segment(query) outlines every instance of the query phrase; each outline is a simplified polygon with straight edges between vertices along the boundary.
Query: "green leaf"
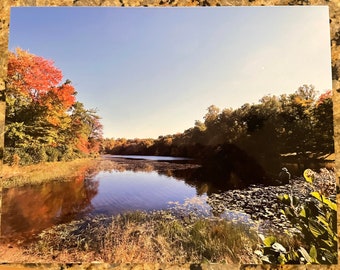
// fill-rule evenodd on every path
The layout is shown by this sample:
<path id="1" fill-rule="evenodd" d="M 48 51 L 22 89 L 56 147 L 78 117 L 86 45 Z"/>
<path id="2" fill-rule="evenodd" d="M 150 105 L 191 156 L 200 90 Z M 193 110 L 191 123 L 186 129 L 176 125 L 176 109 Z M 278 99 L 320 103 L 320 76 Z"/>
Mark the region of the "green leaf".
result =
<path id="1" fill-rule="evenodd" d="M 331 225 L 325 218 L 319 215 L 320 216 L 317 216 L 318 221 L 322 224 L 324 229 L 327 230 L 328 234 L 331 236 L 335 235 L 336 233 L 337 232 L 333 231 L 330 225 Z"/>
<path id="2" fill-rule="evenodd" d="M 323 216 L 319 215 L 316 217 L 318 221 L 322 223 L 323 225 L 327 227 L 328 225 L 329 227 L 329 224 L 325 218 Z"/>
<path id="3" fill-rule="evenodd" d="M 270 247 L 276 242 L 276 238 L 273 236 L 268 236 L 270 237 L 266 237 L 263 241 L 263 242 L 266 247 Z"/>
<path id="4" fill-rule="evenodd" d="M 285 210 L 285 214 L 287 218 L 291 218 L 295 216 L 292 211 L 291 211 L 289 207 L 285 207 L 284 212 Z"/>
<path id="5" fill-rule="evenodd" d="M 290 205 L 291 201 L 290 196 L 288 194 L 284 194 L 282 195 L 278 195 L 277 197 L 282 203 L 286 205 Z"/>
<path id="6" fill-rule="evenodd" d="M 322 239 L 321 241 L 325 243 L 330 249 L 336 246 L 336 241 L 333 242 L 332 240 L 326 240 Z"/>
<path id="7" fill-rule="evenodd" d="M 337 211 L 337 207 L 336 203 L 335 203 L 328 199 L 323 195 L 322 196 L 319 192 L 315 191 L 313 192 L 312 192 L 309 194 L 321 202 L 325 204 L 330 208 L 335 211 Z"/>
<path id="8" fill-rule="evenodd" d="M 303 173 L 303 175 L 306 181 L 310 183 L 313 183 L 314 179 L 314 174 L 312 170 L 310 169 L 306 169 Z"/>
<path id="9" fill-rule="evenodd" d="M 306 211 L 304 207 L 303 206 L 299 214 L 301 217 L 306 218 Z"/>
<path id="10" fill-rule="evenodd" d="M 337 259 L 337 254 L 336 249 L 333 253 L 327 249 L 321 248 L 320 247 L 321 254 L 319 254 L 319 256 L 321 255 L 321 259 L 323 263 L 327 263 L 332 264 L 336 263 Z"/>
<path id="11" fill-rule="evenodd" d="M 309 194 L 318 200 L 322 202 L 322 198 L 320 193 L 316 191 L 312 192 Z"/>
<path id="12" fill-rule="evenodd" d="M 280 256 L 278 258 L 278 262 L 282 265 L 288 262 L 288 261 L 285 255 L 284 254 L 280 254 Z"/>
<path id="13" fill-rule="evenodd" d="M 314 261 L 315 263 L 317 259 L 317 251 L 314 245 L 312 245 L 310 249 L 309 256 L 310 254 L 310 256 Z"/>
<path id="14" fill-rule="evenodd" d="M 336 203 L 335 203 L 323 196 L 322 195 L 323 199 L 323 202 L 330 208 L 335 211 L 337 211 L 337 207 Z"/>
<path id="15" fill-rule="evenodd" d="M 308 224 L 310 231 L 313 235 L 316 238 L 324 234 L 325 233 L 325 229 L 317 222 L 313 220 L 309 220 Z"/>
<path id="16" fill-rule="evenodd" d="M 287 256 L 288 261 L 298 261 L 299 259 L 299 254 L 296 252 L 298 251 L 292 250 L 287 254 L 286 258 Z"/>

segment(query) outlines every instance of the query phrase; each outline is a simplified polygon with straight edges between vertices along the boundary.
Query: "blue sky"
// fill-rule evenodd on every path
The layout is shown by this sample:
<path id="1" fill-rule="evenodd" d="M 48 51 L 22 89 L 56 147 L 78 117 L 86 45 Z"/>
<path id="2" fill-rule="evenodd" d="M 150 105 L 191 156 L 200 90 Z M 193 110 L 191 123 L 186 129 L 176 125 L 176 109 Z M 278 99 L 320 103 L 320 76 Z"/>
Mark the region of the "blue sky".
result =
<path id="1" fill-rule="evenodd" d="M 46 7 L 42 8 L 28 7 L 11 8 L 9 47 L 12 52 L 17 46 L 32 53 L 54 61 L 56 66 L 63 71 L 64 80 L 70 79 L 78 92 L 77 98 L 88 108 L 97 108 L 104 128 L 104 136 L 118 138 L 156 138 L 160 135 L 175 134 L 193 126 L 196 120 L 202 120 L 209 106 L 213 104 L 221 108 L 236 108 L 246 103 L 257 103 L 260 98 L 267 94 L 276 94 L 291 93 L 304 84 L 313 84 L 320 93 L 331 88 L 331 67 L 328 6 L 313 7 L 237 7 L 195 8 L 150 8 Z"/>

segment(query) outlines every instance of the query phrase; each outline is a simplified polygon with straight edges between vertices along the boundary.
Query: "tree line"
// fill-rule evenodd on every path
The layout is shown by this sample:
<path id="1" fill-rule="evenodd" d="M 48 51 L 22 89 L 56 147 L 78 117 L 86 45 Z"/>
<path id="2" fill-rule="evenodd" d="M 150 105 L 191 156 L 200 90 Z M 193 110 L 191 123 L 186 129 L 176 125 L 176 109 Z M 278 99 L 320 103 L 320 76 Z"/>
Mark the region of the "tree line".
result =
<path id="1" fill-rule="evenodd" d="M 328 155 L 334 153 L 333 130 L 333 107 L 331 90 L 319 95 L 313 85 L 303 85 L 291 94 L 283 94 L 279 96 L 267 95 L 261 98 L 258 103 L 254 104 L 247 103 L 236 109 L 229 108 L 221 109 L 212 104 L 208 109 L 202 121 L 196 120 L 194 126 L 181 133 L 171 135 L 161 136 L 156 139 L 132 139 L 128 140 L 124 138 L 112 139 L 103 139 L 103 152 L 110 154 L 131 154 L 180 156 L 201 159 L 211 158 L 216 153 L 221 145 L 232 145 L 247 153 L 265 167 L 275 165 L 279 166 L 280 162 L 285 158 L 292 157 L 296 160 L 317 159 L 323 158 Z"/>
<path id="2" fill-rule="evenodd" d="M 293 94 L 266 95 L 255 104 L 247 103 L 236 109 L 228 108 L 221 109 L 212 104 L 208 109 L 202 121 L 196 120 L 194 126 L 181 133 L 160 136 L 156 139 L 148 139 L 103 138 L 101 120 L 95 109 L 88 109 L 76 98 L 77 93 L 70 80 L 63 81 L 63 75 L 53 62 L 18 48 L 13 52 L 9 52 L 8 71 L 5 94 L 6 102 L 6 117 L 4 162 L 11 164 L 27 164 L 48 161 L 70 160 L 100 153 L 117 154 L 165 155 L 195 158 L 201 160 L 214 159 L 221 152 L 219 147 L 224 146 L 224 151 L 237 153 L 236 149 L 254 159 L 261 165 L 278 163 L 285 156 L 301 159 L 319 159 L 334 152 L 333 133 L 333 108 L 331 90 L 319 95 L 313 85 L 302 85 Z"/>
<path id="3" fill-rule="evenodd" d="M 5 136 L 5 145 L 4 162 L 10 164 L 19 164 L 23 165 L 48 161 L 65 161 L 90 155 L 95 155 L 99 153 L 102 137 L 102 125 L 95 109 L 86 109 L 83 103 L 79 102 L 76 98 L 77 93 L 70 80 L 63 81 L 63 75 L 61 70 L 54 66 L 53 62 L 30 53 L 17 47 L 16 52 L 9 52 L 8 67 L 8 73 L 5 92 L 6 105 Z"/>

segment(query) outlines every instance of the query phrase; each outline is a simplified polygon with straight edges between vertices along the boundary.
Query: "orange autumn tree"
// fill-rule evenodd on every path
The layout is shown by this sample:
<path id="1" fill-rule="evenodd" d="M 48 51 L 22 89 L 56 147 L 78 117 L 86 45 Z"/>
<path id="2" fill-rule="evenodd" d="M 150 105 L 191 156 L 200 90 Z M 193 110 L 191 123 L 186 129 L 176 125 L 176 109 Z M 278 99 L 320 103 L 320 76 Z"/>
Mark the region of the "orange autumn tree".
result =
<path id="1" fill-rule="evenodd" d="M 81 102 L 76 102 L 72 107 L 72 112 L 71 117 L 72 121 L 70 130 L 72 130 L 73 140 L 76 145 L 78 149 L 84 153 L 91 154 L 95 154 L 100 151 L 100 147 L 102 143 L 102 131 L 103 127 L 100 121 L 100 117 L 96 114 L 96 110 L 92 109 L 87 110 Z"/>
<path id="2" fill-rule="evenodd" d="M 74 140 L 73 119 L 72 115 L 74 111 L 74 107 L 76 103 L 76 92 L 70 80 L 63 81 L 63 75 L 60 69 L 54 66 L 53 61 L 40 57 L 19 48 L 9 54 L 7 83 L 5 92 L 6 96 L 6 121 L 5 146 L 7 154 L 4 161 L 10 162 L 14 155 L 19 156 L 22 164 L 44 161 L 66 160 L 76 158 L 92 152 L 77 146 L 78 142 Z M 89 137 L 90 132 L 81 136 L 83 140 L 91 142 L 93 138 Z M 82 123 L 86 125 L 89 123 Z"/>

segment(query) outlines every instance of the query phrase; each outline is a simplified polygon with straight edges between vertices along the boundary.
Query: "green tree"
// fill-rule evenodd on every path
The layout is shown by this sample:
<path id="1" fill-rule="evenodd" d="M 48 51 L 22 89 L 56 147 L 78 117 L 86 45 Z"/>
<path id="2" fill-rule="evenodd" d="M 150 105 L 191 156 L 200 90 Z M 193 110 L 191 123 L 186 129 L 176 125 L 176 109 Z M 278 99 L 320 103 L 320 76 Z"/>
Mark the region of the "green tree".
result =
<path id="1" fill-rule="evenodd" d="M 314 139 L 313 143 L 314 143 L 313 151 L 317 157 L 324 155 L 328 155 L 334 153 L 334 147 L 333 138 L 334 134 L 333 125 L 333 107 L 332 94 L 331 90 L 330 90 L 320 96 L 317 101 L 314 108 L 313 113 L 315 123 L 314 128 Z"/>

